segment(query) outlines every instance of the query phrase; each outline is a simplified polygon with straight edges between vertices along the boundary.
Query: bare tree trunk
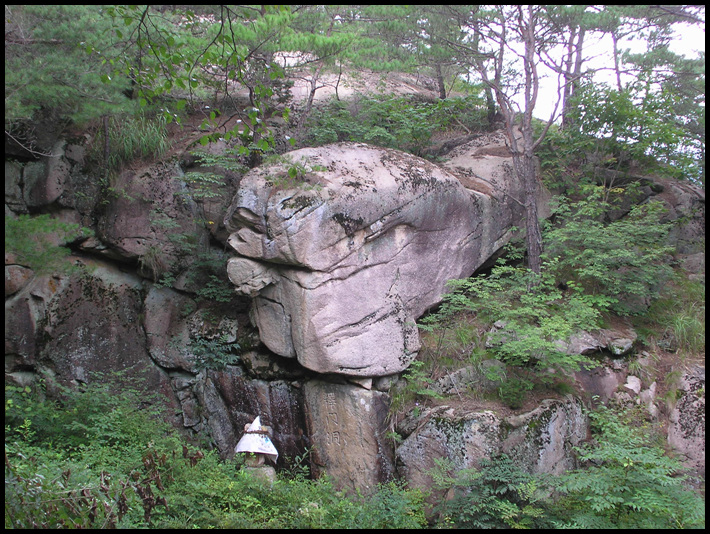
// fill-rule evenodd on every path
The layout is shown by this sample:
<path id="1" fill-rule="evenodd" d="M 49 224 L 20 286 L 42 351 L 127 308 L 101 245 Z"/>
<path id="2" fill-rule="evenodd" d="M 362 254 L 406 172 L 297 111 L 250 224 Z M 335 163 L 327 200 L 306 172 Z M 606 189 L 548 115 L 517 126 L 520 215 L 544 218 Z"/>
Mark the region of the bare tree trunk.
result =
<path id="1" fill-rule="evenodd" d="M 613 44 L 613 49 L 614 65 L 616 76 L 617 88 L 620 93 L 623 89 L 621 80 L 621 76 L 619 58 L 620 54 L 618 48 L 618 39 L 616 31 L 611 32 Z"/>
<path id="2" fill-rule="evenodd" d="M 323 67 L 323 63 L 320 63 L 311 77 L 309 81 L 310 88 L 306 104 L 304 111 L 300 115 L 295 128 L 295 136 L 298 141 L 302 141 L 304 126 L 310 115 L 318 88 L 318 82 L 320 78 L 320 74 Z M 337 87 L 336 89 L 336 95 L 337 93 Z"/>
<path id="3" fill-rule="evenodd" d="M 110 155 L 110 138 L 109 119 L 108 115 L 103 115 L 102 119 L 104 134 L 104 163 L 108 168 L 108 164 Z"/>
<path id="4" fill-rule="evenodd" d="M 493 62 L 495 69 L 492 81 L 481 58 L 474 61 L 485 85 L 493 91 L 504 120 L 515 172 L 523 187 L 526 222 L 526 246 L 528 257 L 528 267 L 533 273 L 540 274 L 542 265 L 542 240 L 537 201 L 539 194 L 539 186 L 535 162 L 534 151 L 544 138 L 553 122 L 559 103 L 559 98 L 540 135 L 535 140 L 533 128 L 533 113 L 539 92 L 539 80 L 536 63 L 536 50 L 540 43 L 535 33 L 541 7 L 517 5 L 505 14 L 502 6 L 498 6 L 500 27 L 494 33 L 499 49 L 487 55 Z M 523 65 L 525 79 L 524 92 L 524 107 L 521 114 L 520 131 L 517 130 L 518 106 L 512 101 L 512 95 L 507 95 L 503 85 L 504 58 L 508 28 L 514 30 L 520 37 L 524 46 Z M 474 30 L 479 32 L 479 25 L 474 21 Z"/>
<path id="5" fill-rule="evenodd" d="M 446 90 L 444 78 L 441 67 L 441 64 L 437 62 L 436 65 L 436 75 L 439 92 L 439 98 L 442 100 L 446 99 Z"/>
<path id="6" fill-rule="evenodd" d="M 538 275 L 541 271 L 542 239 L 538 216 L 537 201 L 539 184 L 536 175 L 535 162 L 532 153 L 525 153 L 514 156 L 514 164 L 517 170 L 518 174 L 522 179 L 524 188 L 524 199 L 526 218 L 526 245 L 528 257 L 528 268 Z"/>

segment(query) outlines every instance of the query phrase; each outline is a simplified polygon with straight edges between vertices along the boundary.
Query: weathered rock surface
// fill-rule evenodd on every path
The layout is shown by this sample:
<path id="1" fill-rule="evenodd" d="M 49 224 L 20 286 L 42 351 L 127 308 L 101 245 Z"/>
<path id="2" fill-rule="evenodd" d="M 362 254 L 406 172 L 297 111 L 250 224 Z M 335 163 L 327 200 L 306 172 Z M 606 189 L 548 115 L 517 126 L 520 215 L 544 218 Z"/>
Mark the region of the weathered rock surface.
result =
<path id="1" fill-rule="evenodd" d="M 252 422 L 256 415 L 260 415 L 264 424 L 272 428 L 273 432 L 272 440 L 279 453 L 279 465 L 286 465 L 305 450 L 309 443 L 305 430 L 303 396 L 300 390 L 284 380 L 268 381 L 249 378 L 239 367 L 233 366 L 219 372 L 209 370 L 204 380 L 200 380 L 194 390 L 195 397 L 203 408 L 206 423 L 218 449 L 230 457 L 234 455 L 234 448 L 243 434 L 245 425 Z"/>
<path id="2" fill-rule="evenodd" d="M 281 466 L 314 444 L 314 471 L 341 477 L 347 487 L 370 487 L 394 474 L 393 462 L 383 433 L 387 390 L 419 348 L 412 320 L 442 293 L 444 277 L 466 276 L 510 238 L 510 225 L 521 221 L 520 193 L 502 135 L 480 135 L 455 148 L 441 168 L 400 152 L 348 145 L 301 151 L 285 156 L 296 161 L 257 169 L 246 180 L 227 216 L 228 232 L 221 220 L 239 179 L 222 169 L 207 169 L 225 178 L 201 202 L 181 175 L 191 164 L 162 163 L 123 171 L 106 189 L 84 164 L 88 146 L 80 138 L 65 142 L 53 134 L 39 148 L 53 157 L 22 154 L 5 164 L 5 216 L 42 213 L 92 228 L 97 236 L 71 246 L 82 253 L 69 259 L 88 266 L 74 273 L 39 274 L 6 255 L 5 344 L 6 381 L 29 386 L 44 376 L 48 385 L 90 382 L 96 372 L 125 374 L 134 386 L 161 393 L 176 423 L 215 445 L 223 456 L 230 456 L 245 424 L 258 415 L 273 429 Z M 505 450 L 532 469 L 545 470 L 558 461 L 559 442 L 573 443 L 573 438 L 538 440 L 537 428 L 560 428 L 571 412 L 561 409 L 508 420 L 487 412 L 476 414 L 434 412 L 443 423 L 413 418 L 397 460 L 407 479 L 427 487 L 426 462 L 439 455 L 460 462 Z M 669 204 L 669 220 L 684 220 L 670 237 L 693 276 L 704 279 L 704 193 L 684 183 L 671 182 L 647 190 Z M 196 258 L 191 252 L 211 238 L 226 242 L 229 234 L 240 255 L 229 263 L 230 273 L 245 296 L 226 303 L 207 302 L 198 296 L 204 281 L 185 272 Z M 704 371 L 701 381 L 689 378 L 674 412 L 668 442 L 704 470 Z M 607 400 L 629 397 L 629 402 L 645 404 L 654 418 L 655 383 L 629 379 L 627 365 L 613 358 L 594 376 L 576 378 Z M 191 345 L 200 340 L 214 340 L 224 335 L 230 344 L 242 344 L 240 360 L 221 369 L 203 369 Z M 443 393 L 455 395 L 460 386 L 495 387 L 472 369 L 463 369 L 435 385 Z M 349 374 L 359 385 L 314 380 L 293 356 L 314 368 Z M 256 298 L 253 313 L 263 337 L 282 358 L 264 349 L 247 323 L 246 311 L 251 297 Z M 611 349 L 607 339 L 579 339 L 578 352 Z M 176 277 L 172 289 L 153 283 L 168 267 Z M 455 425 L 459 425 L 480 441 L 463 446 Z M 335 442 L 332 412 L 343 426 L 342 443 Z M 572 428 L 544 434 L 572 436 Z"/>
<path id="3" fill-rule="evenodd" d="M 569 354 L 578 354 L 587 355 L 607 350 L 616 357 L 627 355 L 631 352 L 638 336 L 636 332 L 630 327 L 620 327 L 609 329 L 600 329 L 593 332 L 580 331 L 572 335 L 569 342 L 560 342 L 560 346 Z"/>
<path id="4" fill-rule="evenodd" d="M 670 415 L 670 425 L 668 431 L 668 443 L 683 456 L 687 463 L 694 468 L 698 475 L 705 477 L 705 367 L 697 366 L 684 374 L 681 380 L 681 395 Z"/>
<path id="5" fill-rule="evenodd" d="M 5 379 L 26 386 L 30 375 L 43 374 L 51 391 L 56 384 L 68 386 L 108 379 L 116 372 L 132 386 L 161 394 L 169 412 L 175 414 L 174 423 L 210 439 L 224 457 L 231 456 L 245 424 L 259 414 L 276 432 L 274 440 L 282 454 L 280 461 L 282 465 L 304 452 L 308 442 L 304 431 L 303 404 L 299 390 L 283 379 L 298 375 L 273 361 L 274 357 L 251 350 L 250 361 L 259 361 L 265 369 L 245 369 L 238 365 L 228 365 L 219 370 L 207 370 L 192 346 L 199 340 L 219 339 L 225 349 L 231 344 L 248 342 L 250 334 L 242 328 L 249 320 L 231 303 L 229 309 L 197 308 L 193 299 L 174 290 L 157 285 L 100 260 L 73 257 L 69 260 L 85 266 L 73 273 L 36 276 L 5 301 Z M 261 374 L 271 378 L 270 383 L 260 378 Z"/>
<path id="6" fill-rule="evenodd" d="M 448 459 L 455 470 L 476 467 L 481 460 L 502 453 L 507 454 L 517 465 L 531 473 L 546 473 L 559 474 L 576 466 L 572 449 L 588 437 L 588 421 L 583 412 L 582 402 L 578 398 L 568 397 L 561 400 L 544 400 L 539 407 L 530 412 L 503 417 L 490 410 L 474 411 L 464 411 L 442 406 L 425 411 L 422 415 L 400 425 L 399 431 L 409 434 L 396 451 L 397 470 L 413 487 L 432 488 L 431 470 L 435 468 L 437 459 Z"/>
<path id="7" fill-rule="evenodd" d="M 255 297 L 252 313 L 263 342 L 278 355 L 297 358 L 302 365 L 317 372 L 369 377 L 389 375 L 406 369 L 421 346 L 414 321 L 439 300 L 448 280 L 468 276 L 496 252 L 512 235 L 511 227 L 521 221 L 522 207 L 510 198 L 520 196 L 508 157 L 471 157 L 454 165 L 457 172 L 465 168 L 470 172 L 468 190 L 454 174 L 421 159 L 401 152 L 351 142 L 323 147 L 303 149 L 287 154 L 293 166 L 283 162 L 253 170 L 245 176 L 224 221 L 231 233 L 229 243 L 239 255 L 229 261 L 228 273 L 238 292 Z M 481 171 L 489 176 L 484 192 L 474 188 L 484 183 L 469 167 L 486 159 Z M 300 167 L 300 179 L 288 174 Z"/>
<path id="8" fill-rule="evenodd" d="M 662 191 L 653 199 L 661 201 L 668 210 L 664 217 L 665 221 L 676 221 L 669 235 L 669 244 L 673 246 L 680 255 L 704 252 L 704 241 L 706 224 L 705 219 L 705 190 L 686 181 L 664 180 L 655 178 L 656 186 Z"/>
<path id="9" fill-rule="evenodd" d="M 195 222 L 199 217 L 196 205 L 187 194 L 186 185 L 180 179 L 183 173 L 178 165 L 163 163 L 135 171 L 129 170 L 119 174 L 98 220 L 97 235 L 108 247 L 104 254 L 114 259 L 139 261 L 141 274 L 157 281 L 164 273 L 184 268 L 187 264 L 186 258 L 195 248 L 200 249 L 206 243 L 208 232 Z M 185 242 L 189 235 L 191 243 Z"/>
<path id="10" fill-rule="evenodd" d="M 394 465 L 391 448 L 384 434 L 389 405 L 389 396 L 382 392 L 370 390 L 350 384 L 339 384 L 317 380 L 310 380 L 305 383 L 304 392 L 308 431 L 313 447 L 312 469 L 315 475 L 327 472 L 341 488 L 366 491 L 374 489 L 378 483 L 385 482 L 394 477 Z"/>
<path id="11" fill-rule="evenodd" d="M 5 298 L 7 298 L 21 290 L 31 279 L 34 275 L 34 272 L 30 268 L 17 264 L 13 255 L 6 253 L 5 256 Z"/>

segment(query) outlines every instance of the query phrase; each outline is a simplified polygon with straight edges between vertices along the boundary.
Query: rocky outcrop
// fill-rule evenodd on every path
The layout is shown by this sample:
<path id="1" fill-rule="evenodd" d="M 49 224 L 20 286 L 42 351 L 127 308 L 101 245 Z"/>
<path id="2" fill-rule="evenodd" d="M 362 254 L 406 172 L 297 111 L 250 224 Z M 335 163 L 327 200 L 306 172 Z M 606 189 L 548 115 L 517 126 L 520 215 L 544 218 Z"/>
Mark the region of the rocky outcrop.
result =
<path id="1" fill-rule="evenodd" d="M 189 263 L 189 256 L 196 250 L 205 249 L 209 232 L 198 222 L 199 216 L 196 205 L 188 194 L 185 184 L 180 180 L 183 173 L 177 164 L 164 163 L 155 165 L 136 171 L 131 170 L 120 173 L 108 193 L 105 205 L 100 211 L 96 227 L 97 235 L 106 248 L 104 254 L 115 259 L 138 261 L 142 276 L 158 281 L 166 272 L 184 270 Z"/>
<path id="2" fill-rule="evenodd" d="M 705 478 L 705 366 L 696 366 L 683 374 L 679 390 L 680 394 L 670 416 L 670 423 L 668 431 L 668 442 L 683 458 L 693 469 L 697 475 Z"/>
<path id="3" fill-rule="evenodd" d="M 72 256 L 67 260 L 77 268 L 62 274 L 33 276 L 5 301 L 5 328 L 6 380 L 28 386 L 38 376 L 43 376 L 49 391 L 58 392 L 57 386 L 74 387 L 99 380 L 110 381 L 115 375 L 133 388 L 159 394 L 167 414 L 174 414 L 173 424 L 211 441 L 224 457 L 230 457 L 244 426 L 259 414 L 276 432 L 274 440 L 281 453 L 280 460 L 282 466 L 303 453 L 308 444 L 300 390 L 291 381 L 302 376 L 302 371 L 274 362 L 274 356 L 247 348 L 254 343 L 244 308 L 236 300 L 227 305 L 205 307 L 186 295 L 123 271 L 104 261 Z M 217 340 L 220 344 L 197 351 L 201 345 Z M 229 363 L 218 360 L 231 356 Z"/>
<path id="4" fill-rule="evenodd" d="M 656 189 L 660 191 L 654 199 L 662 202 L 667 210 L 663 220 L 675 223 L 669 235 L 669 243 L 681 256 L 697 254 L 704 251 L 704 241 L 706 224 L 705 219 L 705 190 L 688 182 L 654 178 Z"/>
<path id="5" fill-rule="evenodd" d="M 456 175 L 419 158 L 400 152 L 351 143 L 303 149 L 288 154 L 288 160 L 253 170 L 245 176 L 224 221 L 231 233 L 229 243 L 240 256 L 230 259 L 227 272 L 240 293 L 254 298 L 252 314 L 263 342 L 278 355 L 297 358 L 302 365 L 316 372 L 368 377 L 389 375 L 404 370 L 417 354 L 420 344 L 414 321 L 440 300 L 447 280 L 469 276 L 512 237 L 512 227 L 522 222 L 521 191 L 504 148 L 495 155 L 477 154 L 477 143 L 450 164 Z"/>
<path id="6" fill-rule="evenodd" d="M 143 279 L 100 262 L 84 260 L 87 270 L 61 274 L 36 276 L 11 299 L 5 302 L 6 324 L 6 370 L 13 379 L 20 380 L 14 373 L 40 369 L 50 373 L 49 388 L 55 382 L 64 386 L 73 386 L 94 381 L 98 374 L 122 373 L 125 379 L 138 381 L 151 391 L 162 392 L 170 402 L 173 398 L 168 376 L 161 368 L 146 364 L 146 341 L 141 322 Z"/>
<path id="7" fill-rule="evenodd" d="M 580 400 L 572 397 L 558 400 L 544 400 L 539 407 L 529 412 L 505 416 L 499 415 L 492 410 L 465 410 L 442 406 L 426 410 L 416 417 L 409 416 L 399 425 L 398 431 L 407 438 L 395 449 L 398 472 L 413 486 L 432 488 L 432 473 L 438 459 L 446 459 L 455 470 L 477 467 L 482 459 L 503 453 L 512 458 L 515 464 L 528 472 L 559 474 L 576 466 L 573 448 L 587 438 L 588 422 Z"/>
<path id="8" fill-rule="evenodd" d="M 384 434 L 389 386 L 417 353 L 419 342 L 414 320 L 440 298 L 446 279 L 470 275 L 512 237 L 511 227 L 522 219 L 521 196 L 502 134 L 478 135 L 450 151 L 441 166 L 395 151 L 349 144 L 297 151 L 244 177 L 235 197 L 237 177 L 211 168 L 225 178 L 211 204 L 197 202 L 177 160 L 128 169 L 115 176 L 110 186 L 90 176 L 84 165 L 86 149 L 81 139 L 50 142 L 42 148 L 52 156 L 6 161 L 6 216 L 42 213 L 94 229 L 95 237 L 71 242 L 73 270 L 42 274 L 6 252 L 5 334 L 6 380 L 25 386 L 43 376 L 51 393 L 53 385 L 74 386 L 119 372 L 134 386 L 161 394 L 176 424 L 217 448 L 223 457 L 230 457 L 245 425 L 258 416 L 272 428 L 281 466 L 310 449 L 315 473 L 329 472 L 343 487 L 363 489 L 402 474 L 412 484 L 428 487 L 427 470 L 434 457 L 450 458 L 456 466 L 469 466 L 490 453 L 506 452 L 531 471 L 546 472 L 570 465 L 569 447 L 583 434 L 575 402 L 545 401 L 538 410 L 506 417 L 491 411 L 434 409 L 398 428 L 404 440 L 393 457 L 393 445 Z M 704 446 L 704 372 L 701 380 L 688 377 L 675 406 L 668 442 L 698 465 Z M 673 237 L 687 255 L 684 265 L 698 277 L 704 276 L 704 256 L 693 246 L 704 227 L 704 198 L 685 185 L 668 184 L 664 191 L 672 216 L 690 221 Z M 655 386 L 630 375 L 623 360 L 614 358 L 594 375 L 576 377 L 579 382 L 597 388 L 603 398 L 645 404 L 653 418 Z M 205 296 L 212 271 L 194 277 L 195 249 L 217 251 L 217 241 L 228 240 L 237 254 L 229 263 L 229 275 L 242 295 Z M 440 394 L 458 395 L 466 386 L 493 391 L 497 385 L 478 369 L 467 368 L 451 373 L 434 386 Z M 617 350 L 625 355 L 633 336 L 579 339 L 571 351 Z M 248 319 L 249 308 L 259 330 L 258 337 Z"/>

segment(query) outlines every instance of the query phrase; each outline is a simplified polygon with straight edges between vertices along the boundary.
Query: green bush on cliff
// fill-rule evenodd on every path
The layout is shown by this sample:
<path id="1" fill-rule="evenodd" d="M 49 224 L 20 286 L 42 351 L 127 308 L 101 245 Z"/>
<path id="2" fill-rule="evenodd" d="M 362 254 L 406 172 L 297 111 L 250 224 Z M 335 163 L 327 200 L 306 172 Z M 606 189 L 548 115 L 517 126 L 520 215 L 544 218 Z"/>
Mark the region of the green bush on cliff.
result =
<path id="1" fill-rule="evenodd" d="M 135 108 L 134 103 L 120 93 L 129 87 L 128 77 L 107 78 L 106 73 L 110 63 L 104 57 L 86 52 L 98 43 L 108 44 L 115 41 L 110 34 L 111 21 L 103 15 L 104 5 L 28 5 L 6 5 L 5 16 L 6 47 L 5 62 L 5 128 L 10 131 L 15 124 L 48 114 L 55 121 L 70 118 L 77 122 L 82 123 L 108 113 Z"/>
<path id="2" fill-rule="evenodd" d="M 579 288 L 561 289 L 551 270 L 546 268 L 538 278 L 522 265 L 500 264 L 493 268 L 489 275 L 449 282 L 451 291 L 445 295 L 443 304 L 437 313 L 427 319 L 427 323 L 443 324 L 451 317 L 462 312 L 473 314 L 482 324 L 492 325 L 487 335 L 486 349 L 489 354 L 507 365 L 507 376 L 501 385 L 499 393 L 502 400 L 514 408 L 520 408 L 527 392 L 537 383 L 551 385 L 556 376 L 561 377 L 579 369 L 588 360 L 580 354 L 567 354 L 564 343 L 578 330 L 598 328 L 601 316 L 600 311 L 585 296 Z"/>
<path id="3" fill-rule="evenodd" d="M 654 441 L 654 432 L 631 411 L 613 410 L 602 406 L 589 413 L 592 423 L 592 440 L 578 448 L 581 468 L 559 475 L 534 475 L 522 470 L 505 454 L 481 460 L 477 467 L 455 471 L 449 461 L 438 461 L 430 474 L 437 489 L 448 492 L 448 498 L 436 506 L 442 522 L 453 528 L 572 528 L 596 529 L 637 528 L 655 529 L 705 528 L 704 499 L 686 485 L 681 462 L 667 455 L 660 444 Z"/>
<path id="4" fill-rule="evenodd" d="M 555 380 L 554 371 L 559 378 L 577 370 L 588 360 L 579 354 L 567 354 L 566 342 L 578 331 L 593 331 L 600 328 L 603 315 L 610 312 L 623 315 L 643 313 L 660 294 L 660 289 L 673 273 L 669 263 L 671 250 L 666 244 L 670 226 L 662 221 L 663 209 L 659 203 L 651 202 L 631 208 L 627 216 L 605 223 L 605 215 L 618 206 L 606 198 L 611 192 L 599 187 L 584 188 L 586 197 L 579 201 L 560 200 L 554 221 L 543 234 L 544 248 L 542 272 L 537 276 L 524 266 L 522 253 L 511 245 L 505 261 L 500 260 L 488 274 L 449 282 L 449 293 L 444 295 L 442 307 L 420 322 L 425 330 L 446 329 L 455 317 L 466 314 L 488 329 L 485 346 L 488 355 L 505 362 L 508 373 L 499 390 L 499 397 L 512 408 L 520 408 L 528 392 L 538 384 L 551 386 Z M 693 321 L 690 327 L 695 332 L 699 323 Z"/>
<path id="5" fill-rule="evenodd" d="M 493 529 L 502 528 L 550 528 L 551 524 L 545 516 L 544 502 L 545 488 L 540 488 L 541 482 L 538 478 L 522 470 L 504 453 L 481 461 L 479 468 L 461 469 L 453 476 L 449 474 L 453 468 L 447 461 L 436 461 L 437 465 L 432 474 L 437 488 L 448 490 L 451 497 L 438 504 L 437 510 L 447 523 L 453 524 L 457 528 Z"/>
<path id="6" fill-rule="evenodd" d="M 673 273 L 669 263 L 672 248 L 665 244 L 671 225 L 662 221 L 665 211 L 661 203 L 653 201 L 631 207 L 627 215 L 611 222 L 604 222 L 605 216 L 620 205 L 625 195 L 622 190 L 616 190 L 616 203 L 608 197 L 615 192 L 597 186 L 583 186 L 580 192 L 585 199 L 574 202 L 560 198 L 555 214 L 556 224 L 544 233 L 546 265 L 560 284 L 572 282 L 582 288 L 584 297 L 602 311 L 608 310 L 621 315 L 637 314 L 645 311 L 649 302 L 658 297 L 660 289 Z"/>

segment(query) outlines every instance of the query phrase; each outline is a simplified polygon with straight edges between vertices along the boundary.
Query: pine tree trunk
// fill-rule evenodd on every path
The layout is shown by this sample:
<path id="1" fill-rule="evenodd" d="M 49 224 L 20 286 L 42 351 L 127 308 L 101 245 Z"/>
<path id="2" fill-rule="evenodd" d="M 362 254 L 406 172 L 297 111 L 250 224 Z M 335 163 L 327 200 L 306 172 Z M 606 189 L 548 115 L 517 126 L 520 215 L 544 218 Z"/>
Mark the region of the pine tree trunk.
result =
<path id="1" fill-rule="evenodd" d="M 524 147 L 522 152 L 513 152 L 513 160 L 516 173 L 523 184 L 524 192 L 525 223 L 526 233 L 526 244 L 528 268 L 538 275 L 541 271 L 542 238 L 538 216 L 537 202 L 539 185 L 536 174 L 535 163 L 532 149 L 528 150 Z M 524 139 L 522 144 L 526 144 Z"/>
<path id="2" fill-rule="evenodd" d="M 542 238 L 538 216 L 537 202 L 538 192 L 538 182 L 535 171 L 534 159 L 532 155 L 523 155 L 525 199 L 526 223 L 526 246 L 528 254 L 528 266 L 534 273 L 539 274 L 541 270 Z"/>

